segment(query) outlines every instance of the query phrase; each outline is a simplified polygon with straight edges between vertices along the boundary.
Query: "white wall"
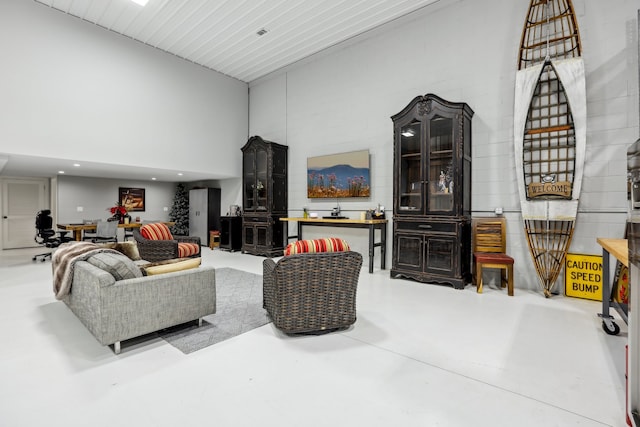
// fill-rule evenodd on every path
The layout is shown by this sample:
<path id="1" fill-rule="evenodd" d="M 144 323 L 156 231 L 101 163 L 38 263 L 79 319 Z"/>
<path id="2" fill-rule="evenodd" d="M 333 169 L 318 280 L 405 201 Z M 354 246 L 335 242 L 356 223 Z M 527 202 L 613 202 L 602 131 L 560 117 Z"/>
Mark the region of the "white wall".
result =
<path id="1" fill-rule="evenodd" d="M 312 156 L 369 148 L 371 155 L 372 197 L 365 201 L 341 201 L 341 206 L 354 218 L 359 211 L 381 203 L 390 210 L 392 203 L 393 132 L 390 116 L 400 111 L 417 95 L 434 93 L 450 101 L 465 101 L 476 112 L 473 121 L 473 186 L 472 195 L 474 216 L 491 214 L 495 207 L 503 207 L 508 221 L 509 251 L 516 259 L 516 287 L 538 289 L 537 277 L 529 254 L 520 214 L 513 148 L 513 111 L 516 62 L 521 33 L 528 5 L 527 1 L 508 2 L 501 0 L 462 0 L 431 14 L 419 13 L 398 21 L 389 26 L 250 84 L 250 132 L 289 146 L 289 208 L 292 215 L 300 214 L 304 205 L 313 210 L 329 210 L 336 201 L 320 202 L 306 198 L 306 158 Z M 622 237 L 626 215 L 626 147 L 638 138 L 638 51 L 636 17 L 640 4 L 638 0 L 599 2 L 574 0 L 582 41 L 586 69 L 588 114 L 588 150 L 577 226 L 571 252 L 601 254 L 595 237 Z M 347 239 L 366 256 L 366 235 L 355 231 Z M 389 244 L 388 259 L 390 265 L 391 249 Z"/>
<path id="2" fill-rule="evenodd" d="M 145 188 L 145 211 L 128 212 L 134 220 L 138 215 L 141 220 L 155 220 L 168 221 L 176 189 L 176 183 L 149 181 L 134 181 L 111 179 L 76 177 L 60 175 L 57 179 L 57 195 L 58 209 L 57 222 L 62 223 L 78 223 L 85 219 L 101 219 L 105 220 L 112 216 L 108 210 L 118 202 L 119 187 Z M 78 207 L 82 207 L 82 212 L 78 212 Z M 165 206 L 168 210 L 164 210 Z"/>
<path id="3" fill-rule="evenodd" d="M 248 117 L 248 91 L 245 83 L 203 68 L 32 1 L 16 0 L 1 0 L 0 5 L 0 50 L 3 54 L 0 75 L 0 153 L 37 156 L 201 172 L 214 170 L 223 177 L 239 177 L 241 173 L 241 146 L 247 141 Z"/>

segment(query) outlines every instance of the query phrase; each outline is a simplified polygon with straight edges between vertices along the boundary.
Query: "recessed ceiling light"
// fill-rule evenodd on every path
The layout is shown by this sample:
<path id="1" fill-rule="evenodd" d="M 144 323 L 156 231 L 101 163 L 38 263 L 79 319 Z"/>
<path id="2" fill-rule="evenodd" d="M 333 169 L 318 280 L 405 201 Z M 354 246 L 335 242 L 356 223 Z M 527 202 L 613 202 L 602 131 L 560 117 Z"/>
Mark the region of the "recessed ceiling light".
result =
<path id="1" fill-rule="evenodd" d="M 179 173 L 176 175 L 180 176 L 183 176 L 183 173 Z"/>
<path id="2" fill-rule="evenodd" d="M 63 174 L 66 172 L 62 170 L 61 170 L 57 172 L 59 173 L 57 174 Z"/>
<path id="3" fill-rule="evenodd" d="M 73 166 L 76 167 L 80 167 L 80 164 L 78 163 L 74 163 Z"/>
<path id="4" fill-rule="evenodd" d="M 155 181 L 156 179 L 156 177 L 152 177 L 151 179 Z"/>
<path id="5" fill-rule="evenodd" d="M 130 0 L 137 4 L 141 6 L 145 6 L 148 2 L 148 0 Z"/>

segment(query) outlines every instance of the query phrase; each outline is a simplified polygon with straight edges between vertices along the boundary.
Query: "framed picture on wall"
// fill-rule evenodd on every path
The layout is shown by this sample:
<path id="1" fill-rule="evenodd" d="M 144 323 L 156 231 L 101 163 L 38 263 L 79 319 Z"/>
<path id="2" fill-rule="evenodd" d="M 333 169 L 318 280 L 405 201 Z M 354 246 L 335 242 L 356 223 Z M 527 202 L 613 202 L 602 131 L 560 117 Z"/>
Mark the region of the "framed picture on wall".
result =
<path id="1" fill-rule="evenodd" d="M 145 188 L 137 188 L 119 187 L 119 199 L 120 204 L 126 208 L 128 212 L 135 211 L 145 211 Z"/>
<path id="2" fill-rule="evenodd" d="M 370 197 L 370 174 L 369 153 L 368 149 L 352 152 L 312 157 L 307 158 L 307 198 L 347 198 Z"/>

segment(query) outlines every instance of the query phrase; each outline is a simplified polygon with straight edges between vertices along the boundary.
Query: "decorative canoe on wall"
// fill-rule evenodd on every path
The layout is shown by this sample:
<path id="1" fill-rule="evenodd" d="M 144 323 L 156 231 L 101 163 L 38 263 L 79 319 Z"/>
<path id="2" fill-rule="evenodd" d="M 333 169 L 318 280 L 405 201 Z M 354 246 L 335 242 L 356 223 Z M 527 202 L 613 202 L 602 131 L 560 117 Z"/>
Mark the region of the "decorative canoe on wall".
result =
<path id="1" fill-rule="evenodd" d="M 574 232 L 586 149 L 586 95 L 584 65 L 581 56 L 580 38 L 572 0 L 531 0 L 521 39 L 515 88 L 514 129 L 515 158 L 521 207 L 529 248 L 545 297 L 549 297 L 561 270 Z"/>

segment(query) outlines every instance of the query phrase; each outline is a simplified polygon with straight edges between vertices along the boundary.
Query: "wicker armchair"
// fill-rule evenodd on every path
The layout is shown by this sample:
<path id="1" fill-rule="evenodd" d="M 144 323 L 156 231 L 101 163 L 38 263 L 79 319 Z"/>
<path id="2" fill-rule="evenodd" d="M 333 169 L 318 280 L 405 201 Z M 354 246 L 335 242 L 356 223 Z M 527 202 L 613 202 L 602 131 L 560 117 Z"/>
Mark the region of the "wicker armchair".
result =
<path id="1" fill-rule="evenodd" d="M 277 263 L 270 259 L 263 260 L 263 304 L 277 328 L 288 334 L 328 331 L 346 328 L 356 322 L 356 291 L 362 263 L 362 255 L 352 251 L 344 252 L 310 253 L 295 254 L 283 257 Z"/>
<path id="2" fill-rule="evenodd" d="M 137 244 L 139 253 L 141 258 L 147 261 L 154 262 L 171 259 L 185 257 L 200 257 L 201 239 L 197 236 L 173 236 L 169 234 L 169 239 L 147 239 L 142 235 L 140 229 L 133 229 L 133 236 Z M 193 249 L 197 244 L 197 248 L 190 250 L 187 256 L 179 247 L 183 245 Z"/>

